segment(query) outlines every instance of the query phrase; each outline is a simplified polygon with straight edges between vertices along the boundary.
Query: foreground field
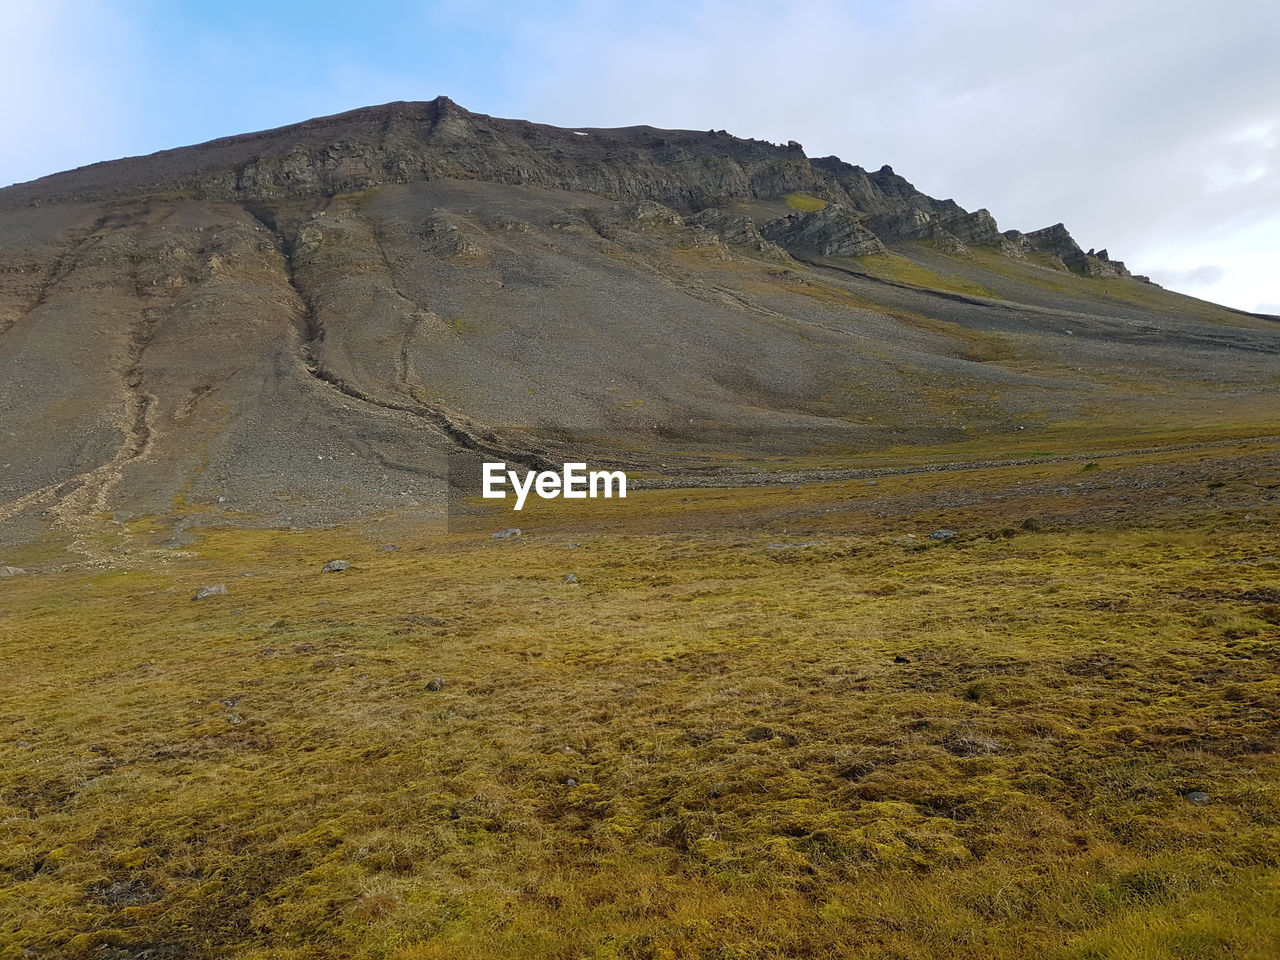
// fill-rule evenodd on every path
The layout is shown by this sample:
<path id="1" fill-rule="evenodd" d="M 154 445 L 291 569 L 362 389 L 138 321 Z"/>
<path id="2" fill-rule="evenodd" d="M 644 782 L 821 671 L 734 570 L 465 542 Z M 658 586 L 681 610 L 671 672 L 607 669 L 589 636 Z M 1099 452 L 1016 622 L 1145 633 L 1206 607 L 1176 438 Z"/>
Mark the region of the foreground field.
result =
<path id="1" fill-rule="evenodd" d="M 1229 441 L 1215 448 L 807 486 L 646 492 L 620 502 L 527 509 L 518 541 L 490 538 L 510 517 L 475 518 L 469 530 L 425 531 L 394 520 L 329 531 L 214 529 L 175 549 L 167 521 L 77 543 L 93 564 L 68 564 L 56 538 L 12 555 L 32 574 L 0 582 L 0 956 L 313 958 L 618 957 L 1269 957 L 1280 954 L 1280 496 L 1278 445 Z M 215 582 L 228 592 L 191 603 L 194 589 Z M 352 568 L 322 575 L 321 564 L 339 557 Z"/>

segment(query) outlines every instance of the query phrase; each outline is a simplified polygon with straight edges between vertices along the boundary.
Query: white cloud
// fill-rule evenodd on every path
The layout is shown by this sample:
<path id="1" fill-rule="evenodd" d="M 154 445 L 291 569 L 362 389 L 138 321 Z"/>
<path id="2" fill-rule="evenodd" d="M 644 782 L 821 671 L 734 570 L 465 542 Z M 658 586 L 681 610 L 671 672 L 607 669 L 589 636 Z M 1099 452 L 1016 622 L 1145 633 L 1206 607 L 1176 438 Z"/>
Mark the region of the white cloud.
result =
<path id="1" fill-rule="evenodd" d="M 1188 270 L 1174 270 L 1160 271 L 1157 278 L 1162 284 L 1174 286 L 1210 286 L 1218 283 L 1223 279 L 1225 272 L 1222 267 L 1214 265 L 1204 265 Z"/>
<path id="2" fill-rule="evenodd" d="M 719 129 L 780 142 L 799 139 L 812 157 L 833 153 L 873 169 L 888 162 L 928 193 L 992 211 L 1003 226 L 1031 230 L 1063 219 L 1083 247 L 1104 247 L 1135 270 L 1205 291 L 1203 265 L 1221 266 L 1212 296 L 1245 309 L 1280 298 L 1280 63 L 1273 48 L 1280 31 L 1280 2 L 1243 0 L 1215 6 L 1196 0 L 1087 0 L 1053 5 L 1014 0 L 795 0 L 696 0 L 639 5 L 589 0 L 558 4 L 460 0 L 388 14 L 384 27 L 363 20 L 351 36 L 324 32 L 318 56 L 296 20 L 270 11 L 253 20 L 229 11 L 178 49 L 146 23 L 147 4 L 110 4 L 105 0 L 12 0 L 0 7 L 0 122 L 11 135 L 0 141 L 0 181 L 33 177 L 73 165 L 269 126 L 385 100 L 448 94 L 471 109 L 569 126 L 636 124 Z"/>
<path id="3" fill-rule="evenodd" d="M 708 0 L 665 22 L 632 20 L 613 7 L 585 3 L 534 36 L 546 60 L 511 106 L 540 120 L 570 124 L 648 123 L 699 129 L 724 127 L 740 135 L 802 142 L 811 156 L 831 153 L 872 168 L 888 162 L 928 193 L 991 209 L 1003 226 L 1029 230 L 1063 219 L 1084 247 L 1104 247 L 1139 272 L 1186 270 L 1207 262 L 1222 263 L 1227 280 L 1214 295 L 1246 297 L 1233 303 L 1248 308 L 1280 292 L 1272 267 L 1244 281 L 1253 259 L 1236 257 L 1235 237 L 1280 209 L 1280 169 L 1275 131 L 1280 127 L 1280 68 L 1272 46 L 1280 31 L 1280 5 L 1267 0 L 1238 0 L 1229 11 L 1190 0 L 1088 1 L 1053 6 L 1014 0 L 924 0 L 893 5 Z M 1180 245 L 1197 249 L 1198 264 L 1165 257 Z M 1280 244 L 1265 251 L 1280 263 Z"/>

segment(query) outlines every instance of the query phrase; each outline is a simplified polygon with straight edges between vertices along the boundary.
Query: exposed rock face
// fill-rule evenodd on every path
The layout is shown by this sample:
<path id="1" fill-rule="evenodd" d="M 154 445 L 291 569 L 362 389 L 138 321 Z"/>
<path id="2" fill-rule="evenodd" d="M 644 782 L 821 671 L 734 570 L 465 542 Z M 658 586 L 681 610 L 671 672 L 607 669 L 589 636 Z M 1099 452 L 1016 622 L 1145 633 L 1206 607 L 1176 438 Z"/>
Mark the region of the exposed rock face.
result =
<path id="1" fill-rule="evenodd" d="M 1025 235 L 1014 229 L 1003 233 L 1000 238 L 997 245 L 1003 255 L 1015 259 L 1024 259 L 1032 248 Z"/>
<path id="2" fill-rule="evenodd" d="M 1103 255 L 1090 262 L 1060 224 L 1029 234 L 1029 247 L 1016 241 L 1016 232 L 1001 233 L 988 210 L 966 211 L 952 200 L 930 198 L 886 165 L 873 173 L 832 156 L 810 160 L 795 140 L 785 145 L 735 138 L 722 131 L 671 131 L 642 126 L 611 130 L 571 130 L 471 113 L 443 96 L 429 102 L 399 102 L 308 121 L 296 126 L 226 139 L 118 163 L 99 164 L 10 189 L 9 202 L 44 203 L 53 200 L 103 200 L 154 193 L 265 204 L 327 196 L 386 184 L 450 178 L 578 191 L 617 199 L 660 204 L 676 217 L 737 201 L 777 198 L 801 190 L 863 217 L 861 227 L 833 245 L 846 250 L 875 250 L 865 232 L 888 244 L 927 240 L 946 250 L 962 253 L 968 244 L 992 245 L 1014 257 L 1036 248 L 1083 272 L 1101 276 L 1128 275 Z M 424 223 L 423 238 L 446 254 L 465 258 L 481 255 L 446 217 Z M 777 254 L 719 215 L 701 224 L 729 242 L 756 246 L 762 253 Z M 635 207 L 637 221 L 670 222 L 666 214 L 653 219 L 652 208 Z M 726 227 L 738 240 L 721 234 Z"/>
<path id="3" fill-rule="evenodd" d="M 970 213 L 962 213 L 952 216 L 946 216 L 939 218 L 942 227 L 963 242 L 971 244 L 998 244 L 1002 237 L 995 219 L 987 209 L 980 209 Z"/>
<path id="4" fill-rule="evenodd" d="M 1058 223 L 1024 235 L 1025 242 L 1033 249 L 1057 258 L 1065 264 L 1077 261 L 1084 256 L 1084 252 L 1076 243 L 1062 223 Z"/>
<path id="5" fill-rule="evenodd" d="M 779 244 L 789 252 L 817 254 L 823 256 L 850 257 L 887 252 L 883 243 L 863 225 L 860 219 L 843 206 L 833 204 L 819 211 L 797 213 L 766 224 L 762 231 L 764 237 Z"/>
<path id="6" fill-rule="evenodd" d="M 878 237 L 882 237 L 892 242 L 900 242 L 920 240 L 932 237 L 942 229 L 930 213 L 917 207 L 913 207 L 899 211 L 873 214 L 867 217 L 865 223 Z"/>
<path id="7" fill-rule="evenodd" d="M 771 259 L 784 260 L 788 258 L 786 252 L 775 243 L 765 238 L 753 220 L 744 214 L 732 214 L 722 209 L 713 207 L 704 210 L 686 219 L 685 224 L 690 227 L 703 229 L 709 231 L 725 243 L 744 246 Z"/>
<path id="8" fill-rule="evenodd" d="M 1103 277 L 1129 277 L 1130 273 L 1121 261 L 1114 261 L 1110 259 L 1106 250 L 1095 251 L 1091 249 L 1084 256 L 1079 269 L 1087 275 Z"/>
<path id="9" fill-rule="evenodd" d="M 1130 273 L 1121 261 L 1111 261 L 1106 250 L 1096 251 L 1091 249 L 1086 253 L 1075 241 L 1061 222 L 1052 226 L 1024 235 L 1018 235 L 1012 231 L 1004 235 L 1010 242 L 1019 243 L 1055 258 L 1067 269 L 1090 276 L 1101 277 L 1129 277 Z"/>
<path id="10" fill-rule="evenodd" d="M 964 210 L 952 200 L 937 200 L 924 194 L 886 165 L 873 173 L 832 156 L 811 161 L 812 167 L 829 175 L 844 192 L 852 208 L 870 214 L 900 215 L 918 209 L 931 217 L 963 214 Z"/>
<path id="11" fill-rule="evenodd" d="M 173 150 L 129 161 L 129 177 L 115 164 L 100 164 L 74 172 L 74 195 L 81 200 L 137 195 L 141 183 L 151 192 L 190 192 L 206 198 L 271 201 L 355 191 L 382 184 L 451 178 L 579 191 L 622 199 L 655 201 L 679 209 L 695 210 L 737 198 L 775 197 L 800 190 L 842 198 L 829 177 L 813 169 L 801 149 L 714 133 L 635 127 L 604 131 L 575 131 L 475 114 L 442 97 L 429 102 L 395 103 L 314 120 L 287 128 L 202 144 L 199 163 L 190 149 Z M 24 185 L 20 190 L 31 201 L 67 196 L 68 177 L 61 175 Z"/>

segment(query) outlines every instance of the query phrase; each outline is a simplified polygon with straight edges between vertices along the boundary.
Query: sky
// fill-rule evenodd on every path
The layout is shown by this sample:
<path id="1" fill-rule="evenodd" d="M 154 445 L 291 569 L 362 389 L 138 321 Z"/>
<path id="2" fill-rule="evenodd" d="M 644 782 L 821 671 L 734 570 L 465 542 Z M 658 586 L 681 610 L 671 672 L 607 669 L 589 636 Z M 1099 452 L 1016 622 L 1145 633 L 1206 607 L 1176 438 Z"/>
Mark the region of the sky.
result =
<path id="1" fill-rule="evenodd" d="M 1172 289 L 1251 311 L 1280 314 L 1280 7 L 1278 0 L 1076 0 L 1070 4 L 1023 0 L 703 0 L 632 2 L 456 0 L 347 3 L 147 0 L 0 0 L 0 186 L 91 163 L 262 129 L 391 100 L 427 100 L 443 93 L 471 111 L 567 126 L 631 125 L 727 130 L 737 136 L 802 143 L 811 158 L 833 154 L 873 170 L 886 162 L 928 194 L 991 210 L 1003 229 L 1033 230 L 1063 220 L 1082 247 L 1098 247 Z"/>

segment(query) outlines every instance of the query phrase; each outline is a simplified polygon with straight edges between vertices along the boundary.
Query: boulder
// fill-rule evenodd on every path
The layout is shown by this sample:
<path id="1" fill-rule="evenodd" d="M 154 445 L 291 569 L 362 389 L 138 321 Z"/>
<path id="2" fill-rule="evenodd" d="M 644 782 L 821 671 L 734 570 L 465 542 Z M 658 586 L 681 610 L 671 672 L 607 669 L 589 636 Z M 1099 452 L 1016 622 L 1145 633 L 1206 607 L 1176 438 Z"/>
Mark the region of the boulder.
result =
<path id="1" fill-rule="evenodd" d="M 342 560 L 332 560 L 322 567 L 322 573 L 337 572 L 341 572 L 349 569 L 351 565 L 348 561 Z"/>

